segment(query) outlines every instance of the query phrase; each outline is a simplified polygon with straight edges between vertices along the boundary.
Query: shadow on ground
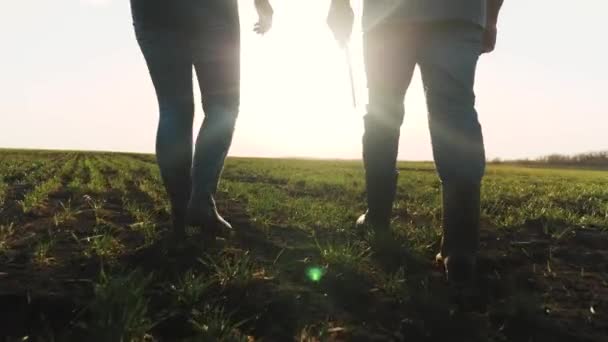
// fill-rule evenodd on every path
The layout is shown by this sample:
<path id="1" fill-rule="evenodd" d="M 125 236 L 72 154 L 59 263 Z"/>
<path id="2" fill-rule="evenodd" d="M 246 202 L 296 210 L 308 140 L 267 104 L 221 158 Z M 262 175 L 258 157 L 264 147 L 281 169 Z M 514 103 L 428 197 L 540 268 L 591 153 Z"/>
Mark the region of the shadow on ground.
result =
<path id="1" fill-rule="evenodd" d="M 140 233 L 127 229 L 119 236 L 124 248 L 115 258 L 107 259 L 94 255 L 84 256 L 82 247 L 73 236 L 86 236 L 96 218 L 84 212 L 77 220 L 54 231 L 53 260 L 46 263 L 35 262 L 39 237 L 51 228 L 51 218 L 40 213 L 20 219 L 18 236 L 10 251 L 0 259 L 0 336 L 59 336 L 74 328 L 76 323 L 85 313 L 102 266 L 108 273 L 137 268 L 154 275 L 154 283 L 147 291 L 150 302 L 150 311 L 157 323 L 152 332 L 158 339 L 167 341 L 186 336 L 192 331 L 182 311 L 167 312 L 173 303 L 171 287 L 187 270 L 211 276 L 213 270 L 201 260 L 224 253 L 248 254 L 254 262 L 256 272 L 245 286 L 215 286 L 205 293 L 203 301 L 223 306 L 238 321 L 244 322 L 240 329 L 246 334 L 265 341 L 310 340 L 364 341 L 600 341 L 608 334 L 606 273 L 608 269 L 608 256 L 605 251 L 606 233 L 593 229 L 572 231 L 556 241 L 543 232 L 539 224 L 533 222 L 517 231 L 483 230 L 479 271 L 478 292 L 464 299 L 453 295 L 436 266 L 431 263 L 431 253 L 407 252 L 405 241 L 396 241 L 393 248 L 373 251 L 369 263 L 356 267 L 325 262 L 318 246 L 328 241 L 336 242 L 343 238 L 344 233 L 309 231 L 287 227 L 259 227 L 249 219 L 242 204 L 221 202 L 235 229 L 235 234 L 227 238 L 211 238 L 197 231 L 177 245 L 170 238 L 163 223 L 159 238 L 145 247 Z M 119 201 L 109 196 L 107 218 L 124 227 L 131 219 L 121 211 Z M 403 268 L 403 278 L 396 281 L 396 292 L 387 290 L 387 274 L 393 274 L 400 264 Z M 311 280 L 308 271 L 315 268 L 322 269 L 324 276 L 317 281 Z M 56 200 L 65 199 L 60 192 L 54 196 Z"/>

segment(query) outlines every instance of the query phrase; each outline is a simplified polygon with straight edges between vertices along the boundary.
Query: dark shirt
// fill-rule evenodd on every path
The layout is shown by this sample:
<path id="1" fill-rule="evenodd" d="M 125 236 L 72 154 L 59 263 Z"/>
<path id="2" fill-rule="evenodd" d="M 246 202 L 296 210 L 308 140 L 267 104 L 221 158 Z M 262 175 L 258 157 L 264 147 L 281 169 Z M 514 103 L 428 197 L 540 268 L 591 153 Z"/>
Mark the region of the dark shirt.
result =
<path id="1" fill-rule="evenodd" d="M 238 7 L 237 0 L 131 0 L 131 5 L 133 20 L 136 27 L 143 28 L 186 29 L 195 27 L 202 21 L 208 20 L 216 21 L 219 19 L 225 23 L 234 23 L 238 29 Z"/>

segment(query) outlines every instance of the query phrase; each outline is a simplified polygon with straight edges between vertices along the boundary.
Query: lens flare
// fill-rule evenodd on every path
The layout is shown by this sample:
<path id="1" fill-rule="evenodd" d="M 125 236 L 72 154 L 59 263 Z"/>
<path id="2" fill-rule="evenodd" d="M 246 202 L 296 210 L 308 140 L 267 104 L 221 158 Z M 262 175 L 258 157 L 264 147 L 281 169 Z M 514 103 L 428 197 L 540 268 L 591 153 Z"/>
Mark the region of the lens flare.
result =
<path id="1" fill-rule="evenodd" d="M 312 267 L 307 270 L 307 275 L 310 280 L 314 282 L 319 282 L 323 276 L 325 272 L 322 268 L 318 267 Z"/>

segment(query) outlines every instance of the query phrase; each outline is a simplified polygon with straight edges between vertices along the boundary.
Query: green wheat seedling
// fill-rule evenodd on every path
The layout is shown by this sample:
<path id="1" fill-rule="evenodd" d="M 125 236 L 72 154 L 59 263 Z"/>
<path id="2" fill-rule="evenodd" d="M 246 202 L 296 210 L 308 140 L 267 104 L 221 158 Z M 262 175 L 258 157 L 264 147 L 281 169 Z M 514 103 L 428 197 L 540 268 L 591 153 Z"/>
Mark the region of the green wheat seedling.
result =
<path id="1" fill-rule="evenodd" d="M 255 266 L 248 251 L 243 253 L 223 253 L 223 255 L 212 257 L 208 255 L 207 257 L 198 260 L 211 270 L 211 277 L 220 285 L 224 287 L 228 286 L 243 287 L 250 283 L 254 276 L 254 268 Z"/>
<path id="2" fill-rule="evenodd" d="M 2 253 L 6 251 L 8 247 L 8 243 L 10 238 L 14 236 L 15 232 L 15 227 L 14 223 L 10 222 L 12 223 L 5 225 L 0 225 L 0 253 Z"/>
<path id="3" fill-rule="evenodd" d="M 104 216 L 103 209 L 104 211 L 105 200 L 101 199 L 95 199 L 89 195 L 85 195 L 83 198 L 84 200 L 89 206 L 94 213 L 94 214 L 97 226 L 98 225 L 104 222 Z"/>
<path id="4" fill-rule="evenodd" d="M 48 180 L 37 186 L 30 192 L 26 194 L 23 200 L 18 201 L 24 213 L 29 213 L 33 210 L 43 205 L 44 205 L 45 201 L 50 193 L 58 189 L 61 185 L 59 177 L 55 177 Z"/>
<path id="5" fill-rule="evenodd" d="M 320 255 L 324 262 L 330 265 L 343 267 L 347 269 L 356 270 L 363 264 L 369 262 L 370 248 L 360 243 L 354 243 L 350 242 L 342 243 L 333 243 L 321 244 L 315 237 L 315 242 Z"/>
<path id="6" fill-rule="evenodd" d="M 148 314 L 149 301 L 146 291 L 152 280 L 152 275 L 144 275 L 140 270 L 135 270 L 125 275 L 112 275 L 107 273 L 102 269 L 99 280 L 94 286 L 94 296 L 87 308 L 88 320 L 79 323 L 95 341 L 145 341 L 148 337 L 148 332 L 155 326 Z"/>
<path id="7" fill-rule="evenodd" d="M 70 199 L 65 203 L 61 201 L 59 203 L 61 208 L 60 211 L 54 214 L 53 219 L 54 225 L 57 227 L 66 222 L 71 221 L 75 221 L 77 216 L 81 211 L 72 208 L 72 200 Z"/>
<path id="8" fill-rule="evenodd" d="M 54 239 L 50 238 L 41 241 L 36 245 L 34 249 L 33 260 L 36 264 L 41 265 L 48 265 L 52 264 L 55 260 L 50 254 L 50 252 L 53 247 L 55 243 Z"/>
<path id="9" fill-rule="evenodd" d="M 223 308 L 210 305 L 206 305 L 202 310 L 194 312 L 190 321 L 196 333 L 195 336 L 186 341 L 216 341 L 239 342 L 246 342 L 250 340 L 247 337 L 241 334 L 238 329 L 249 320 L 244 320 L 236 323 L 232 318 L 230 314 L 227 314 Z"/>
<path id="10" fill-rule="evenodd" d="M 185 307 L 189 309 L 195 308 L 197 304 L 199 304 L 203 298 L 203 296 L 215 282 L 215 279 L 202 274 L 195 274 L 192 270 L 188 270 L 171 289 L 175 292 L 175 297 L 177 304 Z"/>

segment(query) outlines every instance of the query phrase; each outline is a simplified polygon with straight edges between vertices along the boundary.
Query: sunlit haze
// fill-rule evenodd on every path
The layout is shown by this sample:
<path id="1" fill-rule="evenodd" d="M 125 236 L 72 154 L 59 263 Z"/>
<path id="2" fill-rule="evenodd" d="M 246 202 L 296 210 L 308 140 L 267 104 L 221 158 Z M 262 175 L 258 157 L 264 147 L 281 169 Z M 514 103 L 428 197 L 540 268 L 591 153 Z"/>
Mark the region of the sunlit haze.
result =
<path id="1" fill-rule="evenodd" d="M 153 88 L 133 33 L 128 0 L 87 0 L 37 1 L 4 1 L 0 8 L 0 36 L 2 43 L 0 70 L 0 147 L 153 152 L 158 112 Z M 488 158 L 510 158 L 533 157 L 556 152 L 565 154 L 607 149 L 608 107 L 608 49 L 605 22 L 608 4 L 605 0 L 568 1 L 562 0 L 506 0 L 500 21 L 497 52 L 481 57 L 476 85 L 478 110 L 484 130 Z M 329 0 L 275 0 L 275 26 L 265 37 L 256 36 L 251 29 L 256 19 L 252 0 L 241 2 L 242 40 L 242 98 L 241 111 L 231 155 L 240 156 L 359 158 L 361 152 L 362 116 L 365 110 L 366 96 L 359 24 L 351 46 L 358 106 L 353 109 L 345 55 L 335 44 L 324 22 Z M 420 80 L 417 73 L 406 99 L 406 120 L 402 130 L 399 159 L 428 160 L 432 158 L 427 123 L 426 108 Z M 195 127 L 199 127 L 203 114 L 198 102 Z M 360 1 L 353 1 L 360 15 Z"/>

